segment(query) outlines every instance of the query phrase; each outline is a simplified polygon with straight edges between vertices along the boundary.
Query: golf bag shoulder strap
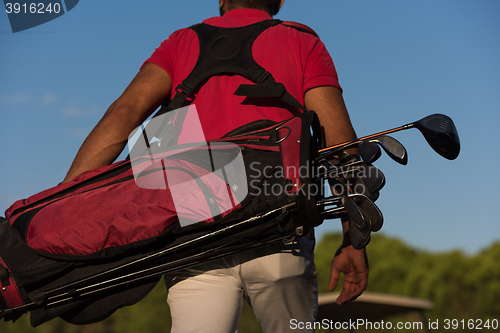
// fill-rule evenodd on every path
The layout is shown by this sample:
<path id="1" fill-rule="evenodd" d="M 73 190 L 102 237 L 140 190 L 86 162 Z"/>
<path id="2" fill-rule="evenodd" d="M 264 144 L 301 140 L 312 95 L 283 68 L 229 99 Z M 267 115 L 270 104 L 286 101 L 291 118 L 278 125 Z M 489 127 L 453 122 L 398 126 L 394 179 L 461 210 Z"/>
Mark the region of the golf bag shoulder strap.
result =
<path id="1" fill-rule="evenodd" d="M 176 93 L 167 107 L 162 113 L 182 107 L 187 99 L 191 97 L 209 77 L 224 74 L 238 74 L 257 84 L 255 85 L 241 84 L 234 94 L 240 96 L 263 97 L 277 97 L 291 105 L 305 111 L 305 107 L 291 95 L 287 91 L 284 85 L 276 81 L 269 72 L 256 63 L 252 54 L 252 47 L 254 42 L 260 34 L 269 28 L 281 24 L 298 30 L 316 35 L 313 30 L 301 24 L 270 19 L 262 21 L 246 26 L 235 28 L 223 28 L 202 23 L 190 27 L 198 36 L 200 47 L 199 57 L 192 72 L 175 89 Z"/>
<path id="2" fill-rule="evenodd" d="M 0 286 L 3 287 L 10 285 L 9 277 L 9 273 L 6 267 L 4 267 L 1 263 L 0 266 Z"/>

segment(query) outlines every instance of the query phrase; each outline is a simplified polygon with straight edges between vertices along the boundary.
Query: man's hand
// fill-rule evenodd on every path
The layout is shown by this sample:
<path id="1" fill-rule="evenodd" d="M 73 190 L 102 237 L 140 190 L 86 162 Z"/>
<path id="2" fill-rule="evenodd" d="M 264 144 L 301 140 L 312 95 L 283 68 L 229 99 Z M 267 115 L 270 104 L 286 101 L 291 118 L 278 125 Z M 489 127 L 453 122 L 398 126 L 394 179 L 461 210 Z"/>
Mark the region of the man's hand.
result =
<path id="1" fill-rule="evenodd" d="M 336 288 L 340 278 L 340 272 L 344 273 L 344 279 L 342 292 L 335 302 L 339 305 L 355 299 L 360 296 L 367 286 L 368 278 L 368 260 L 366 254 L 365 249 L 358 250 L 354 249 L 352 245 L 345 245 L 343 244 L 336 253 L 332 263 L 331 270 L 330 281 L 328 290 L 332 291 Z"/>

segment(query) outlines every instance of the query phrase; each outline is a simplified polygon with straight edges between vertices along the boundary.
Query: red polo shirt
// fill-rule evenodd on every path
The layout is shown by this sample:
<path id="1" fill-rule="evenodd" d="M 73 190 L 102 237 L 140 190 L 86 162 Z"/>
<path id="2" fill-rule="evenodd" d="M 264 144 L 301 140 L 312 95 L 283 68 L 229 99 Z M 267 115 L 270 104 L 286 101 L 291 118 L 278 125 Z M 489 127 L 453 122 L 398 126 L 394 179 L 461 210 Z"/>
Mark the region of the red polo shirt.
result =
<path id="1" fill-rule="evenodd" d="M 315 36 L 284 25 L 277 25 L 266 30 L 255 41 L 252 52 L 256 62 L 272 74 L 277 82 L 284 84 L 289 93 L 303 104 L 305 92 L 309 89 L 320 86 L 334 86 L 340 88 L 334 64 L 323 43 Z M 225 75 L 211 77 L 201 88 L 193 100 L 198 112 L 206 140 L 219 138 L 228 132 L 249 122 L 261 119 L 270 119 L 276 121 L 282 121 L 301 111 L 284 103 L 279 107 L 264 102 L 252 104 L 243 102 L 246 97 L 233 95 L 240 84 L 253 84 L 249 80 L 238 75 Z M 175 32 L 157 48 L 153 54 L 145 63 L 150 62 L 162 67 L 169 75 L 172 80 L 172 97 L 175 88 L 186 78 L 195 66 L 199 53 L 199 45 L 196 33 L 188 27 Z M 253 9 L 235 9 L 227 12 L 224 16 L 210 18 L 202 22 L 210 25 L 229 28 L 249 25 L 272 17 L 264 11 Z M 185 142 L 189 139 L 180 139 L 179 142 Z"/>

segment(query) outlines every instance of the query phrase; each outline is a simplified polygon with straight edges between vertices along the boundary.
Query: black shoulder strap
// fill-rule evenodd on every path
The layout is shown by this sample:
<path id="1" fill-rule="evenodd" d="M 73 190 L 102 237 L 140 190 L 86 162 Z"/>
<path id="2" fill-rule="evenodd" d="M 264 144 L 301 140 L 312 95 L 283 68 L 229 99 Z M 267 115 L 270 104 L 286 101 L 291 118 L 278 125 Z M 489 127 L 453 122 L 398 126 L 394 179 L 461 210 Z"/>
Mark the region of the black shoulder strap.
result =
<path id="1" fill-rule="evenodd" d="M 6 287 L 10 285 L 9 272 L 7 268 L 2 265 L 0 265 L 0 286 L 2 287 Z"/>
<path id="2" fill-rule="evenodd" d="M 246 77 L 256 85 L 240 84 L 234 95 L 253 97 L 274 97 L 306 112 L 305 107 L 287 91 L 284 85 L 276 81 L 269 72 L 256 63 L 252 54 L 252 46 L 257 37 L 268 28 L 281 24 L 316 36 L 313 31 L 291 23 L 272 19 L 258 22 L 251 25 L 235 28 L 224 28 L 201 23 L 190 27 L 196 33 L 199 40 L 200 48 L 199 57 L 192 72 L 175 89 L 176 93 L 168 103 L 163 104 L 159 111 L 153 116 L 156 117 L 185 106 L 187 100 L 192 97 L 209 78 L 216 75 L 236 74 Z M 165 117 L 159 129 L 165 129 L 162 143 L 174 142 L 179 137 L 182 126 L 177 125 L 183 123 L 185 114 L 170 113 L 169 117 Z"/>
<path id="3" fill-rule="evenodd" d="M 176 92 L 168 106 L 166 111 L 174 110 L 183 106 L 187 99 L 193 95 L 209 78 L 215 75 L 236 74 L 244 76 L 257 85 L 240 85 L 235 94 L 241 96 L 264 97 L 276 97 L 300 109 L 305 110 L 304 106 L 288 93 L 284 85 L 277 82 L 268 71 L 256 63 L 252 55 L 252 47 L 255 40 L 262 32 L 271 27 L 283 23 L 279 20 L 265 20 L 254 24 L 237 28 L 224 28 L 203 24 L 198 24 L 191 27 L 197 34 L 200 45 L 200 54 L 194 69 L 182 83 L 176 87 Z"/>

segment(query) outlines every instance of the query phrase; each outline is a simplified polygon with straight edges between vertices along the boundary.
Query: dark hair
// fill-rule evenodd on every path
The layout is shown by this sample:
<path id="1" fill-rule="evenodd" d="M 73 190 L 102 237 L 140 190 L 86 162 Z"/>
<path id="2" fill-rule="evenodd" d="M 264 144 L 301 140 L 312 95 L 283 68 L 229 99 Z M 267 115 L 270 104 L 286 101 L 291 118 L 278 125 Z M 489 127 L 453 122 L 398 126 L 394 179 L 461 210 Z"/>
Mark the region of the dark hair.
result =
<path id="1" fill-rule="evenodd" d="M 273 15 L 274 15 L 278 12 L 280 0 L 227 0 L 228 5 L 230 10 L 238 8 L 250 8 L 263 10 Z"/>

